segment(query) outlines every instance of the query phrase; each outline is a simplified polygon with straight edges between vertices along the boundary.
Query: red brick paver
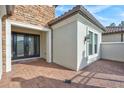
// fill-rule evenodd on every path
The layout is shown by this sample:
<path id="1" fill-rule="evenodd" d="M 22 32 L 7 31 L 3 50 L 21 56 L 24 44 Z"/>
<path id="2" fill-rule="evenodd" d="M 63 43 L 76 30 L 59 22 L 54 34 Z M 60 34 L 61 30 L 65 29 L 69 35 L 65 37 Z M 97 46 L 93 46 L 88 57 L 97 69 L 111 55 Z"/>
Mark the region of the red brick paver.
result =
<path id="1" fill-rule="evenodd" d="M 95 62 L 87 67 L 78 72 L 70 70 L 60 66 L 53 63 L 48 63 L 44 61 L 41 59 L 36 59 L 38 60 L 22 61 L 20 62 L 22 63 L 17 63 L 12 65 L 12 71 L 11 73 L 3 74 L 3 77 L 1 81 L 0 79 L 0 87 L 13 87 L 32 88 L 47 88 L 45 87 L 54 88 L 58 87 L 56 88 L 77 87 L 81 88 L 86 87 L 124 87 L 124 63 L 107 61 L 103 60 L 98 60 L 100 61 Z M 70 84 L 64 83 L 65 78 L 66 79 L 68 79 L 72 80 L 72 83 Z"/>

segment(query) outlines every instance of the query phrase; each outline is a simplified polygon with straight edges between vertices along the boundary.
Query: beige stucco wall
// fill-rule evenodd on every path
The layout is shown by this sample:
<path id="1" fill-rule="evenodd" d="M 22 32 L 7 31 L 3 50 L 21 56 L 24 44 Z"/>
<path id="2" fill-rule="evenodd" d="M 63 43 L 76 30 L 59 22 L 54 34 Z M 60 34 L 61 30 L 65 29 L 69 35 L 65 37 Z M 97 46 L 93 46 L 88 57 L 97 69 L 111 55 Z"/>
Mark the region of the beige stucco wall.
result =
<path id="1" fill-rule="evenodd" d="M 40 35 L 40 57 L 42 58 L 46 58 L 46 34 L 47 32 L 40 31 L 36 30 L 29 29 L 18 27 L 12 26 L 12 30 L 11 28 L 12 32 L 19 32 L 24 33 L 35 34 Z"/>
<path id="2" fill-rule="evenodd" d="M 56 24 L 52 27 L 53 29 L 53 62 L 54 62 L 61 65 L 78 71 L 79 70 L 91 63 L 99 59 L 100 57 L 100 52 L 101 34 L 102 30 L 87 20 L 79 14 L 77 14 L 73 16 L 60 22 Z M 98 34 L 98 53 L 91 56 L 88 56 L 87 52 L 88 50 L 87 43 L 83 41 L 86 35 L 87 31 L 91 31 Z"/>
<path id="3" fill-rule="evenodd" d="M 116 33 L 114 34 L 110 34 L 102 35 L 102 42 L 121 42 L 121 34 L 120 33 Z"/>
<path id="4" fill-rule="evenodd" d="M 105 42 L 107 43 L 102 43 L 101 46 L 101 55 L 103 56 L 100 56 L 104 59 L 112 60 L 124 62 L 124 43 L 122 42 Z"/>
<path id="5" fill-rule="evenodd" d="M 57 27 L 59 28 L 54 28 L 53 33 L 53 62 L 55 63 L 71 69 L 76 70 L 77 68 L 77 44 L 76 45 L 77 41 L 76 42 L 77 38 L 76 36 L 77 32 L 77 22 L 71 22 L 66 25 L 63 24 L 63 22 L 59 23 L 58 25 L 62 24 L 64 25 Z"/>
<path id="6" fill-rule="evenodd" d="M 94 62 L 99 59 L 100 59 L 100 50 L 101 36 L 102 30 L 93 24 L 89 21 L 85 19 L 85 18 L 80 15 L 78 15 L 78 27 L 77 34 L 78 32 L 77 37 L 77 43 L 78 41 L 77 46 L 77 61 L 78 65 L 77 69 L 79 70 L 92 63 L 93 62 Z M 86 35 L 87 35 L 89 31 L 93 31 L 91 32 L 98 34 L 98 53 L 96 54 L 94 54 L 90 56 L 88 54 L 88 42 L 85 42 L 84 40 Z"/>

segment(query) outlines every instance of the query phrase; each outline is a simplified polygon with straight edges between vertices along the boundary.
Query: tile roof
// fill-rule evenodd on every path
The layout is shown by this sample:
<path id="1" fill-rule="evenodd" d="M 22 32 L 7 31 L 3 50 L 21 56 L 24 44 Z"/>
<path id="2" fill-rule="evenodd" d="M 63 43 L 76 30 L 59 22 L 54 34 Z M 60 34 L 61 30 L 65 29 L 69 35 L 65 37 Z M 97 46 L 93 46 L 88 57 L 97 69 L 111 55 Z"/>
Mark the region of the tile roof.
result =
<path id="1" fill-rule="evenodd" d="M 66 12 L 62 15 L 52 20 L 48 23 L 49 26 L 53 25 L 61 21 L 62 20 L 63 20 L 73 15 L 78 13 L 85 17 L 85 18 L 100 28 L 105 31 L 106 30 L 104 26 L 93 16 L 90 12 L 81 5 L 76 5 L 78 6 L 73 7 L 73 9 L 68 11 L 69 12 Z"/>
<path id="2" fill-rule="evenodd" d="M 106 31 L 102 33 L 104 34 L 108 34 L 115 33 L 124 32 L 124 27 L 121 27 L 117 26 L 113 27 L 107 26 L 106 29 Z"/>

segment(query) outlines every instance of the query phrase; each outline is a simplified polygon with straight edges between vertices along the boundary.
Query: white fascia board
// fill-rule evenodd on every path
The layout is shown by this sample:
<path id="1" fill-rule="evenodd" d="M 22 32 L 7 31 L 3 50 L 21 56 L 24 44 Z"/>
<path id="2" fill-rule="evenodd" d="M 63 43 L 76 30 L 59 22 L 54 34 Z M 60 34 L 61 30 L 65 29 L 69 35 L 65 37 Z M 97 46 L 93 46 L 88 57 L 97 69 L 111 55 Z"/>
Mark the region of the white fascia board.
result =
<path id="1" fill-rule="evenodd" d="M 42 31 L 50 31 L 52 30 L 48 28 L 43 26 L 37 26 L 30 24 L 19 22 L 10 20 L 11 25 L 14 26 L 26 28 L 31 29 Z"/>
<path id="2" fill-rule="evenodd" d="M 52 26 L 53 29 L 55 29 L 69 24 L 70 23 L 77 21 L 78 14 L 76 14 L 72 16 L 62 20 L 62 21 L 59 22 L 53 25 Z"/>
<path id="3" fill-rule="evenodd" d="M 96 30 L 102 33 L 103 32 L 105 32 L 103 30 L 88 20 L 80 14 L 77 14 L 77 20 L 84 24 L 85 25 L 86 25 L 91 28 Z"/>

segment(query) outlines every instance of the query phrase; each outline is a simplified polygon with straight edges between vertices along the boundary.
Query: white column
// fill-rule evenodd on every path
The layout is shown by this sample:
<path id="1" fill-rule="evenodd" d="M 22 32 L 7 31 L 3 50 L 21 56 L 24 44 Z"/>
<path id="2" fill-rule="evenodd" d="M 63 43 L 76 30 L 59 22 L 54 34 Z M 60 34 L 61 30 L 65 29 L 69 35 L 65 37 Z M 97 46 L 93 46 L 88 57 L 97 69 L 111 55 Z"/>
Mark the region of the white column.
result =
<path id="1" fill-rule="evenodd" d="M 10 20 L 8 19 L 6 19 L 6 72 L 12 71 L 11 70 L 11 27 Z"/>
<path id="2" fill-rule="evenodd" d="M 51 63 L 51 31 L 48 31 L 47 34 L 47 41 L 46 45 L 47 49 L 46 47 L 47 51 L 46 49 L 47 55 L 45 56 L 47 56 L 46 60 L 47 58 L 47 62 Z"/>
<path id="3" fill-rule="evenodd" d="M 2 77 L 2 21 L 0 17 L 0 80 Z"/>

